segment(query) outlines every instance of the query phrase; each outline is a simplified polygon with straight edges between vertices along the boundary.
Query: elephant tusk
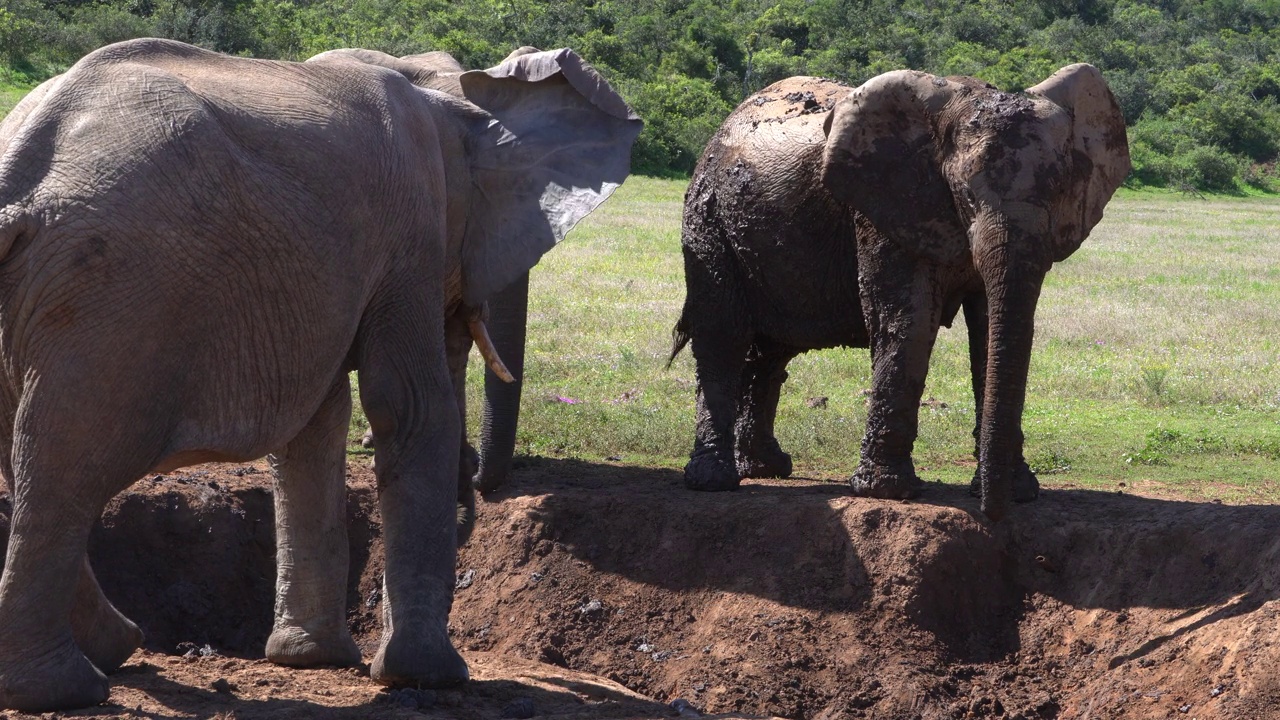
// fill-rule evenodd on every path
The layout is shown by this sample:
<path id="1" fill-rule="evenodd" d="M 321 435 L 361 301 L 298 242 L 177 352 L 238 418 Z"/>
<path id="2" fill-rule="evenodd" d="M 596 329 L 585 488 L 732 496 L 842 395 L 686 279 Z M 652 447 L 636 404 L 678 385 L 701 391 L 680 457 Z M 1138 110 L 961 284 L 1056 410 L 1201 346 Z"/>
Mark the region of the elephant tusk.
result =
<path id="1" fill-rule="evenodd" d="M 512 383 L 516 381 L 499 356 L 490 337 L 486 326 L 482 319 L 476 318 L 468 321 L 468 327 L 471 335 L 481 355 L 495 375 L 507 383 Z"/>

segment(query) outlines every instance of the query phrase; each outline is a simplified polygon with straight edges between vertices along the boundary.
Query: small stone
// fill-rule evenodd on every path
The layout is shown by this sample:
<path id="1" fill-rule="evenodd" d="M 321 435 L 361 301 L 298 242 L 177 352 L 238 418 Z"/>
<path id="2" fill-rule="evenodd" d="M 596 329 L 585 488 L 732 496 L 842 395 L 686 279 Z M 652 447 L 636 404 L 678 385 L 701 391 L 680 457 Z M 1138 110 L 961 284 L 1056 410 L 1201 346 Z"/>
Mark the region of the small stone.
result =
<path id="1" fill-rule="evenodd" d="M 688 701 L 681 698 L 677 698 L 669 703 L 669 707 L 681 717 L 696 718 L 702 717 L 700 712 Z"/>
<path id="2" fill-rule="evenodd" d="M 1189 704 L 1185 704 L 1177 708 L 1179 712 L 1184 714 L 1189 712 L 1192 706 Z"/>
<path id="3" fill-rule="evenodd" d="M 210 687 L 220 693 L 231 693 L 236 687 L 224 678 L 219 678 L 211 683 Z"/>
<path id="4" fill-rule="evenodd" d="M 579 612 L 584 615 L 595 615 L 600 613 L 603 609 L 603 605 L 601 601 L 597 599 L 591 599 L 578 608 Z"/>
<path id="5" fill-rule="evenodd" d="M 476 573 L 474 569 L 469 569 L 458 576 L 455 585 L 455 589 L 460 590 L 470 587 L 474 581 Z"/>
<path id="6" fill-rule="evenodd" d="M 536 716 L 536 710 L 533 699 L 529 697 L 520 697 L 513 700 L 501 709 L 500 717 L 504 719 L 523 720 L 527 720 Z"/>
<path id="7" fill-rule="evenodd" d="M 1224 691 L 1224 687 L 1222 685 L 1218 685 L 1211 689 L 1210 694 L 1211 697 L 1218 697 Z"/>

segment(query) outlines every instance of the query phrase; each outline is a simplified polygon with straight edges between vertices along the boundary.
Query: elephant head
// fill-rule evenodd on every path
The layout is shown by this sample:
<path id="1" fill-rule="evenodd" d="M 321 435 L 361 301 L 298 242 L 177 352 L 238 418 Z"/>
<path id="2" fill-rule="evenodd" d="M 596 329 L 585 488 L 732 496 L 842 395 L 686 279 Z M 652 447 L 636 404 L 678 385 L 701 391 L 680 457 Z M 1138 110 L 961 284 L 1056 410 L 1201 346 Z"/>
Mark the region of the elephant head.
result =
<path id="1" fill-rule="evenodd" d="M 608 196 L 629 172 L 630 146 L 643 124 L 597 72 L 570 50 L 543 52 L 528 46 L 519 48 L 491 70 L 467 72 L 449 53 L 435 52 L 399 57 L 363 49 L 333 50 L 314 57 L 311 61 L 344 58 L 394 69 L 419 87 L 437 90 L 467 101 L 492 115 L 505 128 L 520 128 L 519 136 L 559 147 L 548 171 L 559 178 L 556 192 L 541 192 L 534 181 L 520 193 L 529 209 L 560 206 L 559 216 L 541 224 L 552 231 L 532 234 L 531 260 L 535 261 L 581 218 Z M 478 465 L 473 484 L 484 493 L 495 489 L 506 479 L 513 458 L 523 378 L 529 279 L 527 270 L 515 275 L 503 270 L 479 286 L 469 282 L 470 303 L 483 298 L 488 317 L 482 333 L 473 333 L 487 365 Z M 534 108 L 532 99 L 520 99 L 512 92 L 518 87 L 546 81 L 560 84 L 558 109 Z M 502 244 L 491 258 L 482 243 L 468 243 L 468 265 L 519 267 L 518 258 L 505 256 Z M 503 176 L 514 169 L 498 163 L 479 173 L 504 186 Z M 495 222 L 499 233 L 522 232 L 523 220 Z M 501 212 L 471 216 L 481 221 L 500 220 Z M 538 157 L 535 150 L 517 162 L 526 164 Z M 558 138 L 548 131 L 553 127 L 562 132 Z M 556 118 L 536 119 L 541 112 Z"/>
<path id="2" fill-rule="evenodd" d="M 939 77 L 916 71 L 894 71 L 871 79 L 837 104 L 826 120 L 827 141 L 822 168 L 823 185 L 858 212 L 869 236 L 857 242 L 887 242 L 942 273 L 977 271 L 990 305 L 988 355 L 979 445 L 979 477 L 985 514 L 996 520 L 1005 514 L 1011 494 L 1011 466 L 1018 439 L 1034 326 L 1033 316 L 1043 278 L 1051 265 L 1074 252 L 1102 217 L 1103 207 L 1131 169 L 1122 111 L 1097 69 L 1084 63 L 1064 67 L 1046 80 L 1022 93 L 1006 93 L 973 78 Z"/>

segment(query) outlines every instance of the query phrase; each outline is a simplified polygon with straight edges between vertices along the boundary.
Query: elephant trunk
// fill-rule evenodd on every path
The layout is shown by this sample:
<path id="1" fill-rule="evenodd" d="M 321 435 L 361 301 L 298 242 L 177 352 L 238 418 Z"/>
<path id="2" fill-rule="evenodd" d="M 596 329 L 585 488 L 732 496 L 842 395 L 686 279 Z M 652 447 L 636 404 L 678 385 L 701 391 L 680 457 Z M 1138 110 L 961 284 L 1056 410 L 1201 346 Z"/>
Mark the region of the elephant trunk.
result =
<path id="1" fill-rule="evenodd" d="M 982 511 L 994 522 L 1005 517 L 1013 496 L 1013 479 L 1020 459 L 1022 437 L 1021 426 L 1034 332 L 1034 314 L 1046 268 L 1039 258 L 1025 256 L 1029 254 L 1006 243 L 1007 233 L 1000 222 L 994 232 L 1000 237 L 996 243 L 974 243 L 980 248 L 985 245 L 993 250 L 984 253 L 979 250 L 976 260 L 986 288 L 988 303 L 988 344 L 979 441 L 979 479 L 982 495 Z M 1024 247 L 1028 243 L 1013 243 Z"/>
<path id="2" fill-rule="evenodd" d="M 521 398 L 526 331 L 529 276 L 527 272 L 488 300 L 489 315 L 488 330 L 496 354 L 503 359 L 514 378 L 513 382 L 504 381 L 490 368 L 485 371 L 485 394 L 480 435 L 480 461 L 476 481 L 477 488 L 483 493 L 495 490 L 507 479 L 513 458 Z"/>

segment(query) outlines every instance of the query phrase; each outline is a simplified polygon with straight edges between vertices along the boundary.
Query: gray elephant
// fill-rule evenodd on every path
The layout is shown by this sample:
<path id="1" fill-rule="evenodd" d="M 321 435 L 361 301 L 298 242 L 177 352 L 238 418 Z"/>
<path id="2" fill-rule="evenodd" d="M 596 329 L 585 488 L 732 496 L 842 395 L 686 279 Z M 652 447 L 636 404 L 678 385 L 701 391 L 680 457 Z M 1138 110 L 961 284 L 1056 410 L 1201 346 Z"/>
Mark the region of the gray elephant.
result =
<path id="1" fill-rule="evenodd" d="M 684 481 L 695 490 L 735 489 L 743 476 L 788 476 L 792 462 L 774 438 L 774 417 L 787 362 L 804 350 L 840 346 L 871 347 L 873 384 L 860 464 L 850 481 L 856 495 L 908 499 L 923 488 L 911 458 L 928 361 L 938 329 L 965 309 L 976 410 L 975 446 L 979 464 L 973 483 L 988 517 L 1002 518 L 1011 499 L 1032 500 L 1039 487 L 1022 454 L 1021 418 L 1039 288 L 1051 264 L 1072 254 L 1100 219 L 1104 206 L 1130 169 L 1121 109 L 1095 67 L 1071 64 L 1024 93 L 1005 93 L 976 79 L 903 71 L 877 76 L 855 90 L 825 79 L 798 77 L 779 82 L 748 99 L 726 120 L 703 154 L 686 195 L 682 235 L 688 296 L 673 335 L 673 356 L 691 340 L 697 369 L 696 440 Z"/>
<path id="2" fill-rule="evenodd" d="M 300 64 L 232 58 L 171 41 L 139 39 L 102 48 L 30 94 L 0 128 L 0 465 L 13 496 L 12 529 L 0 589 L 0 706 L 32 711 L 92 705 L 108 697 L 108 672 L 136 647 L 140 634 L 102 595 L 84 557 L 88 531 L 110 498 L 146 474 L 212 460 L 243 461 L 272 453 L 276 469 L 277 599 L 267 658 L 288 665 L 347 664 L 361 660 L 345 623 L 344 445 L 351 408 L 348 371 L 358 372 L 360 399 L 377 441 L 377 478 L 385 544 L 384 633 L 370 673 L 379 683 L 448 686 L 469 676 L 447 633 L 456 551 L 455 504 L 470 487 L 470 472 L 460 472 L 459 378 L 473 337 L 493 367 L 500 367 L 484 328 L 484 301 L 517 279 L 625 179 L 639 120 L 601 77 L 569 50 L 520 55 L 492 69 L 459 74 L 457 95 L 416 86 L 398 72 L 346 56 Z"/>
<path id="3" fill-rule="evenodd" d="M 498 489 L 508 477 L 513 460 L 522 389 L 527 320 L 529 277 L 527 272 L 491 296 L 487 303 L 489 317 L 487 324 L 495 354 L 505 361 L 507 371 L 485 368 L 485 389 L 478 453 L 468 445 L 463 452 L 467 467 L 475 470 L 474 486 L 484 494 Z M 397 58 L 381 52 L 359 49 L 333 50 L 316 56 L 311 61 L 345 57 L 351 57 L 367 63 L 384 66 L 400 72 L 416 85 L 442 91 L 461 97 L 461 88 L 458 79 L 465 71 L 455 58 L 445 52 L 433 52 Z M 527 46 L 515 50 L 506 60 L 539 51 Z M 366 447 L 374 447 L 373 435 L 369 431 L 362 440 Z M 475 511 L 465 507 L 462 512 Z M 465 400 L 459 406 L 465 408 Z"/>

